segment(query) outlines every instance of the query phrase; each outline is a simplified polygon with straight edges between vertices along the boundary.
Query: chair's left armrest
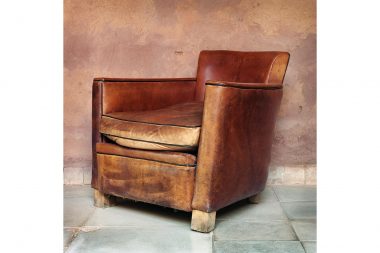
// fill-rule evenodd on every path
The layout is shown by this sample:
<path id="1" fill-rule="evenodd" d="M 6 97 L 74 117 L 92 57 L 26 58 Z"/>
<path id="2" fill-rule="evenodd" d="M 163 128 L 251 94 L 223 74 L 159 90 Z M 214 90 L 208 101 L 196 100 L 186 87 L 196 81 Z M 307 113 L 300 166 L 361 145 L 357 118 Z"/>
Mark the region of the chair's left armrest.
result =
<path id="1" fill-rule="evenodd" d="M 282 84 L 248 83 L 242 83 L 218 81 L 206 81 L 206 87 L 202 125 L 197 162 L 195 189 L 192 204 L 193 209 L 208 212 L 216 211 L 230 204 L 253 195 L 263 190 L 267 180 L 276 115 L 279 108 L 282 96 Z"/>

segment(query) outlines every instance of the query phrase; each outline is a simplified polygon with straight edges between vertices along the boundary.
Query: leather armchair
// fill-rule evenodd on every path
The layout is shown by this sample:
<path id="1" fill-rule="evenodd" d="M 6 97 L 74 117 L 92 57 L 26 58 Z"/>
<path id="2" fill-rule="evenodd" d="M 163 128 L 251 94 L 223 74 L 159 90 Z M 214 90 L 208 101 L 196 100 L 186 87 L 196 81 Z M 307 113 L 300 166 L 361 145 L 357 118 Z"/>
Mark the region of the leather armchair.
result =
<path id="1" fill-rule="evenodd" d="M 282 97 L 282 84 L 289 59 L 289 54 L 285 52 L 245 52 L 218 50 L 200 52 L 196 78 L 169 78 L 147 79 L 109 78 L 95 78 L 93 84 L 93 123 L 92 127 L 93 157 L 92 186 L 95 190 L 95 205 L 99 207 L 111 206 L 113 196 L 131 199 L 192 212 L 191 229 L 202 232 L 209 232 L 214 230 L 216 211 L 235 202 L 247 198 L 257 203 L 259 193 L 264 190 L 268 174 L 275 121 Z"/>

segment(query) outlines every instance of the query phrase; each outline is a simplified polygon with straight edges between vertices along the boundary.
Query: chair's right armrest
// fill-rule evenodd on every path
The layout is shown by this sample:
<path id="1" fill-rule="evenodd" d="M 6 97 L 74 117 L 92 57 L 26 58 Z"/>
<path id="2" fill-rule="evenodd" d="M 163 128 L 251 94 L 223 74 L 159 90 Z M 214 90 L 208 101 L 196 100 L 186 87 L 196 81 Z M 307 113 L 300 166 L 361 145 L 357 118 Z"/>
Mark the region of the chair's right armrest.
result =
<path id="1" fill-rule="evenodd" d="M 100 120 L 102 115 L 108 113 L 122 111 L 140 111 L 157 109 L 172 105 L 191 101 L 194 100 L 196 80 L 195 78 L 152 78 L 148 79 L 124 78 L 100 78 L 95 78 L 93 82 L 92 99 L 92 140 L 93 156 L 92 187 L 98 188 L 97 176 L 96 153 L 96 143 L 103 142 L 103 137 L 99 131 Z"/>
<path id="2" fill-rule="evenodd" d="M 197 162 L 195 187 L 192 205 L 192 209 L 208 212 L 216 211 L 232 203 L 259 193 L 264 189 L 267 179 L 270 160 L 272 143 L 276 117 L 282 97 L 283 89 L 282 84 L 252 83 L 243 83 L 220 81 L 207 81 L 206 86 L 202 125 Z"/>

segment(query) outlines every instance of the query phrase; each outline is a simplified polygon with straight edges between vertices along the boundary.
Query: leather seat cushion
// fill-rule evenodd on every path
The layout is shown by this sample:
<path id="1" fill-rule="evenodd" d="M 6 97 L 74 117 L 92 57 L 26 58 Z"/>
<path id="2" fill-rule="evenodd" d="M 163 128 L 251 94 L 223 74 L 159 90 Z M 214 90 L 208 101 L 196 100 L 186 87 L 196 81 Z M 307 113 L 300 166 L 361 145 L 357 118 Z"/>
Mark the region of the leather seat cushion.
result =
<path id="1" fill-rule="evenodd" d="M 183 103 L 160 109 L 147 111 L 129 112 L 115 112 L 102 115 L 100 126 L 100 132 L 108 138 L 125 147 L 150 150 L 187 151 L 196 149 L 198 145 L 201 127 L 203 104 L 202 102 L 192 102 L 188 103 Z"/>

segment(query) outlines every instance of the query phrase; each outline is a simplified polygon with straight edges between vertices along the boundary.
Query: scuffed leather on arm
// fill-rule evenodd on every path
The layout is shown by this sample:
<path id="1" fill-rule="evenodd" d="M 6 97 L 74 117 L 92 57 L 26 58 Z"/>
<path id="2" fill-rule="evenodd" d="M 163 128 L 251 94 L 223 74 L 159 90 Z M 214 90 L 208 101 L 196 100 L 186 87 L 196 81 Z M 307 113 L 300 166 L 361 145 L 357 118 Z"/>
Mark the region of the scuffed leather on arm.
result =
<path id="1" fill-rule="evenodd" d="M 192 205 L 193 209 L 209 212 L 215 211 L 232 203 L 251 196 L 263 190 L 267 179 L 275 121 L 282 97 L 282 84 L 257 84 L 218 82 L 213 81 L 206 84 L 205 98 L 202 127 L 198 155 L 198 163 L 196 171 L 196 179 L 195 190 Z"/>

